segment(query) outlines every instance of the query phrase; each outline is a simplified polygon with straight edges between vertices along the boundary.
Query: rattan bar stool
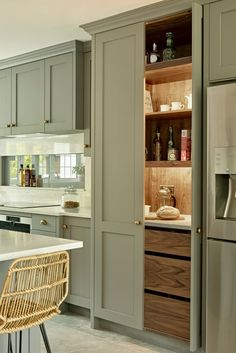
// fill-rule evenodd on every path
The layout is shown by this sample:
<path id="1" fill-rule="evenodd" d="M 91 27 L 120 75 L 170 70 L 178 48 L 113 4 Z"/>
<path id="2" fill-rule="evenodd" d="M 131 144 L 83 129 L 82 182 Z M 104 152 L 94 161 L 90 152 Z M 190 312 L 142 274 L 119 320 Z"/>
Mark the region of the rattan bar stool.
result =
<path id="1" fill-rule="evenodd" d="M 59 307 L 66 297 L 68 292 L 69 262 L 69 254 L 65 251 L 64 251 L 44 255 L 40 255 L 21 258 L 14 261 L 10 266 L 7 273 L 0 298 L 0 334 L 8 334 L 8 353 L 13 353 L 11 333 L 19 332 L 19 353 L 22 351 L 22 330 L 30 328 L 35 325 L 39 325 L 46 349 L 47 353 L 51 353 L 51 350 L 44 325 L 44 321 L 60 313 Z"/>

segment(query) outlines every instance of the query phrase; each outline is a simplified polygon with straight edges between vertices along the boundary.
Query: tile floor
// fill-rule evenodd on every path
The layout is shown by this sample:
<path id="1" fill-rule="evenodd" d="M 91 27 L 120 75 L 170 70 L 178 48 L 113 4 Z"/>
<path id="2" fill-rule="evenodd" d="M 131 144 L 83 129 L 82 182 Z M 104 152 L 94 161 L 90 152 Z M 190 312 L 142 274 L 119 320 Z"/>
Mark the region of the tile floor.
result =
<path id="1" fill-rule="evenodd" d="M 90 323 L 88 318 L 77 315 L 79 314 L 70 313 L 66 313 L 52 319 L 46 323 L 46 327 L 51 347 L 53 353 L 129 353 L 173 353 L 172 351 L 157 347 L 113 332 L 102 330 L 95 330 L 90 328 Z M 44 353 L 46 352 L 42 342 L 42 348 L 41 352 Z"/>

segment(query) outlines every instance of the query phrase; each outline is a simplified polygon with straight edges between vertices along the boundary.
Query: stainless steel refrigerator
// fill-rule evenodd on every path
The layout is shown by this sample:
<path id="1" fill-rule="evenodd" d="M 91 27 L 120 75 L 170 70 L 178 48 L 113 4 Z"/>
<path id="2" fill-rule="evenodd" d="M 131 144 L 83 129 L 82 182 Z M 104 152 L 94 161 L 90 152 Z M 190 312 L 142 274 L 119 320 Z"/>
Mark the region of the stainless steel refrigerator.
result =
<path id="1" fill-rule="evenodd" d="M 207 144 L 208 148 L 207 163 L 207 277 L 207 282 L 206 286 L 207 292 L 206 311 L 207 309 L 206 336 L 206 349 L 207 353 L 236 353 L 236 83 L 229 83 L 208 88 L 207 97 L 208 110 L 207 113 Z"/>

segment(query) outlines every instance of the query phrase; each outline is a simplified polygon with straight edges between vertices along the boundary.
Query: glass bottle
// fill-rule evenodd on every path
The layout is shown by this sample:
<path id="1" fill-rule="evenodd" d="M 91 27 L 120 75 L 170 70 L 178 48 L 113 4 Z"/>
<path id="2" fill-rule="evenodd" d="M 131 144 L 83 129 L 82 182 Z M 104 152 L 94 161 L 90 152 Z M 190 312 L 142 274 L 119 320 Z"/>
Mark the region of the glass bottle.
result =
<path id="1" fill-rule="evenodd" d="M 160 131 L 159 133 L 157 129 L 156 136 L 155 136 L 153 141 L 154 145 L 154 160 L 159 161 L 161 160 L 161 146 Z"/>
<path id="2" fill-rule="evenodd" d="M 20 164 L 20 168 L 18 174 L 18 185 L 22 187 L 25 186 L 25 176 L 24 171 L 25 173 L 24 169 L 23 164 Z"/>
<path id="3" fill-rule="evenodd" d="M 163 51 L 163 61 L 171 60 L 175 59 L 175 54 L 176 52 L 174 48 L 173 40 L 174 36 L 172 32 L 167 32 L 166 35 L 167 40 L 166 41 L 166 47 Z"/>
<path id="4" fill-rule="evenodd" d="M 174 149 L 173 133 L 173 129 L 171 125 L 169 128 L 169 136 L 168 147 L 167 156 L 167 160 L 171 161 L 179 159 L 178 158 L 178 151 L 175 147 Z"/>
<path id="5" fill-rule="evenodd" d="M 149 63 L 155 63 L 159 61 L 160 61 L 160 54 L 158 53 L 157 44 L 155 43 L 153 43 L 152 51 L 149 54 Z"/>
<path id="6" fill-rule="evenodd" d="M 76 190 L 73 186 L 69 186 L 71 187 L 67 187 L 64 191 L 64 193 L 62 196 L 62 202 L 61 204 L 62 208 L 66 209 L 70 209 L 79 207 L 79 205 L 77 189 Z"/>
<path id="7" fill-rule="evenodd" d="M 25 185 L 26 187 L 30 187 L 30 182 L 31 172 L 28 164 L 25 169 Z"/>

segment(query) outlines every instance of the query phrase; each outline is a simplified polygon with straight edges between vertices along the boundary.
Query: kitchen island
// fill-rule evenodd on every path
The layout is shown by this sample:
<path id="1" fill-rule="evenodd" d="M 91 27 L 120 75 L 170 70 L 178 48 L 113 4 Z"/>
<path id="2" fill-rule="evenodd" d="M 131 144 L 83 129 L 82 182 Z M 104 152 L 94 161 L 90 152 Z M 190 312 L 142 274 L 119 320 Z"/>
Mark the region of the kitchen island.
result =
<path id="1" fill-rule="evenodd" d="M 22 257 L 37 255 L 66 250 L 78 249 L 83 247 L 83 242 L 52 237 L 48 237 L 40 235 L 16 232 L 5 230 L 0 230 L 0 287 L 1 289 L 9 266 L 13 260 Z M 32 328 L 34 329 L 24 331 L 23 344 L 23 351 L 27 351 L 27 353 L 40 353 L 40 336 L 38 327 Z M 7 335 L 0 335 L 0 352 L 7 352 Z M 14 335 L 13 353 L 15 353 L 14 349 L 16 340 L 16 335 Z"/>

